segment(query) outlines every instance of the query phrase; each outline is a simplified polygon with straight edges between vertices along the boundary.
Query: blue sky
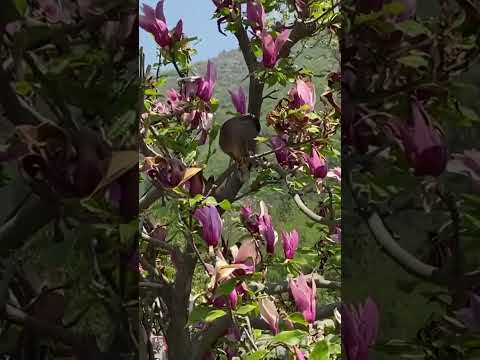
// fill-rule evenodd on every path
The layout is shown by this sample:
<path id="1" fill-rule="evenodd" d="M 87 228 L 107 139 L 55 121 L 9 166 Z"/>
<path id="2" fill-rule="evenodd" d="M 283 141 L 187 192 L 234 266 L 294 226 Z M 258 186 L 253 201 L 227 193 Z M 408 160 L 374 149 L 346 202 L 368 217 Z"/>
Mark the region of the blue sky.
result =
<path id="1" fill-rule="evenodd" d="M 198 52 L 192 61 L 203 61 L 215 56 L 224 50 L 230 50 L 236 48 L 237 44 L 234 37 L 230 34 L 227 38 L 218 32 L 217 27 L 216 20 L 212 18 L 215 8 L 214 3 L 210 0 L 165 0 L 164 12 L 167 22 L 168 28 L 171 29 L 175 26 L 179 19 L 183 19 L 184 30 L 185 34 L 190 37 L 196 36 L 201 41 L 194 46 Z M 140 46 L 143 46 L 146 57 L 146 64 L 152 64 L 156 62 L 156 44 L 151 35 L 140 29 Z M 140 6 L 144 3 L 149 5 L 155 8 L 157 0 L 139 0 Z"/>

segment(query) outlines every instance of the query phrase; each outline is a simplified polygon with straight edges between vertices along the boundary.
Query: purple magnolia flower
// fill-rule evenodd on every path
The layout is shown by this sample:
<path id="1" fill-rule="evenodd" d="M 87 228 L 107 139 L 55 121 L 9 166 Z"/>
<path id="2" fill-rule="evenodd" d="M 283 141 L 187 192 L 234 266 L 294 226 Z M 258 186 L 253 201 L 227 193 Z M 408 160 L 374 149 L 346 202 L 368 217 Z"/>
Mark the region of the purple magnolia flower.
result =
<path id="1" fill-rule="evenodd" d="M 304 158 L 307 165 L 309 169 L 311 174 L 317 179 L 322 179 L 326 177 L 328 172 L 328 166 L 326 161 L 324 157 L 320 155 L 317 149 L 313 147 L 311 156 L 304 154 Z"/>
<path id="2" fill-rule="evenodd" d="M 193 197 L 199 194 L 203 194 L 204 192 L 205 186 L 203 177 L 201 173 L 199 173 L 192 177 L 185 185 L 186 185 L 186 189 L 189 193 L 190 196 Z"/>
<path id="3" fill-rule="evenodd" d="M 289 283 L 291 291 L 295 301 L 297 309 L 303 314 L 304 318 L 307 322 L 312 323 L 316 320 L 316 284 L 313 275 L 311 281 L 311 287 L 308 283 L 307 280 L 302 273 L 297 279 L 290 279 Z"/>
<path id="4" fill-rule="evenodd" d="M 139 24 L 141 28 L 153 35 L 155 40 L 160 47 L 164 48 L 168 48 L 181 39 L 183 35 L 183 23 L 180 19 L 173 30 L 169 32 L 163 10 L 164 0 L 160 0 L 157 4 L 155 9 L 143 3 L 143 9 L 144 15 L 140 16 Z"/>
<path id="5" fill-rule="evenodd" d="M 255 234 L 259 232 L 259 226 L 258 215 L 254 214 L 253 209 L 248 205 L 241 207 L 240 213 L 240 217 L 242 222 L 247 229 L 251 234 Z"/>
<path id="6" fill-rule="evenodd" d="M 276 158 L 279 165 L 285 168 L 293 169 L 293 168 L 297 163 L 296 159 L 294 155 L 288 146 L 287 139 L 288 141 L 288 135 L 278 135 L 271 138 L 270 142 L 275 153 Z"/>
<path id="7" fill-rule="evenodd" d="M 299 235 L 297 231 L 298 230 L 294 230 L 290 232 L 282 232 L 282 238 L 284 254 L 286 259 L 293 259 L 294 257 L 299 244 Z"/>
<path id="8" fill-rule="evenodd" d="M 400 139 L 403 145 L 409 165 L 413 167 L 415 175 L 420 176 L 438 176 L 442 174 L 446 167 L 448 159 L 447 148 L 443 134 L 439 128 L 434 126 L 427 113 L 419 101 L 415 100 L 411 105 L 411 117 L 406 125 L 392 125 L 391 127 Z"/>
<path id="9" fill-rule="evenodd" d="M 480 332 L 480 296 L 476 295 L 477 294 L 472 294 L 470 298 L 470 302 L 469 307 L 458 310 L 456 313 L 457 318 L 462 321 L 462 322 L 468 329 L 476 332 Z"/>
<path id="10" fill-rule="evenodd" d="M 38 4 L 42 12 L 45 16 L 48 22 L 53 23 L 63 22 L 64 23 L 69 23 L 71 19 L 70 14 L 67 9 L 60 6 L 59 5 L 58 1 L 54 0 L 38 0 Z"/>
<path id="11" fill-rule="evenodd" d="M 264 202 L 262 200 L 260 204 L 261 208 L 261 211 L 258 222 L 259 224 L 259 231 L 266 243 L 267 254 L 268 253 L 273 255 L 275 250 L 275 246 L 277 241 L 277 235 L 274 229 L 271 216 L 268 214 L 268 210 Z"/>
<path id="12" fill-rule="evenodd" d="M 280 316 L 274 302 L 267 298 L 264 298 L 259 300 L 260 313 L 262 318 L 269 326 L 275 335 L 279 333 L 279 324 Z"/>
<path id="13" fill-rule="evenodd" d="M 197 96 L 205 102 L 209 102 L 213 95 L 214 90 L 217 79 L 217 73 L 215 64 L 208 60 L 207 71 L 204 77 L 200 79 L 198 85 Z"/>
<path id="14" fill-rule="evenodd" d="M 341 311 L 342 325 L 342 340 L 349 360 L 364 360 L 368 359 L 368 355 L 369 347 L 373 345 L 377 337 L 379 321 L 379 313 L 378 308 L 374 301 L 368 297 L 364 305 L 359 305 L 357 309 L 355 307 L 342 305 Z"/>
<path id="15" fill-rule="evenodd" d="M 238 295 L 236 289 L 235 289 L 228 295 L 227 299 L 223 296 L 216 297 L 212 302 L 214 306 L 218 308 L 222 308 L 227 307 L 231 309 L 235 309 L 237 307 L 238 299 Z"/>
<path id="16" fill-rule="evenodd" d="M 290 30 L 286 29 L 281 32 L 275 39 L 269 33 L 263 32 L 261 36 L 262 47 L 263 51 L 263 57 L 262 61 L 264 66 L 267 68 L 274 68 L 277 63 L 281 49 L 288 40 L 290 34 Z"/>
<path id="17" fill-rule="evenodd" d="M 265 27 L 266 23 L 266 14 L 264 9 L 261 3 L 257 0 L 253 1 L 254 0 L 249 0 L 247 3 L 247 19 L 251 22 L 254 29 L 258 31 L 263 31 Z"/>
<path id="18" fill-rule="evenodd" d="M 240 210 L 240 220 L 241 218 L 243 224 L 251 234 L 255 234 L 259 232 L 258 227 L 258 216 L 254 213 L 252 207 L 249 205 L 242 206 Z"/>
<path id="19" fill-rule="evenodd" d="M 161 187 L 173 188 L 179 185 L 182 180 L 185 173 L 186 167 L 180 160 L 173 158 L 170 159 L 163 159 L 156 164 L 154 159 L 152 164 L 151 162 L 145 166 L 145 170 L 148 176 L 154 185 Z"/>
<path id="20" fill-rule="evenodd" d="M 193 217 L 201 223 L 203 228 L 203 238 L 207 245 L 215 247 L 219 244 L 223 228 L 223 222 L 217 209 L 215 206 L 210 205 L 202 208 L 197 209 L 194 213 Z"/>
<path id="21" fill-rule="evenodd" d="M 340 227 L 338 226 L 335 227 L 335 232 L 332 234 L 330 236 L 332 240 L 339 244 L 341 243 L 341 232 L 342 232 Z"/>
<path id="22" fill-rule="evenodd" d="M 316 100 L 316 96 L 314 84 L 311 82 L 306 82 L 300 79 L 297 79 L 295 86 L 289 91 L 289 95 L 293 98 L 291 105 L 295 108 L 299 108 L 305 105 L 309 105 L 308 106 L 309 111 L 313 111 L 315 106 Z"/>
<path id="23" fill-rule="evenodd" d="M 230 94 L 232 102 L 237 112 L 243 115 L 247 113 L 247 97 L 242 87 L 239 87 L 237 91 L 237 92 L 232 91 L 228 90 Z"/>

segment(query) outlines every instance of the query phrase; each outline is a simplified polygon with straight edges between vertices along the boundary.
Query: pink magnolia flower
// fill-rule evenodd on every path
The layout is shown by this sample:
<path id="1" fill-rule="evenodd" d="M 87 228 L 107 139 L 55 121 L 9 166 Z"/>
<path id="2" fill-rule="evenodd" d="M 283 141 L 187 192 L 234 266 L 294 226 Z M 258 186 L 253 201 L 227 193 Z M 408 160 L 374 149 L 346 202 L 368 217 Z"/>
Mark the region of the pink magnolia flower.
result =
<path id="1" fill-rule="evenodd" d="M 401 125 L 395 124 L 390 126 L 401 142 L 405 151 L 407 159 L 411 167 L 413 167 L 415 175 L 420 176 L 438 176 L 442 174 L 446 167 L 448 159 L 447 148 L 443 134 L 439 128 L 434 125 L 420 102 L 416 100 L 411 103 L 411 117 L 407 123 Z"/>
<path id="2" fill-rule="evenodd" d="M 302 273 L 297 279 L 290 279 L 289 283 L 291 291 L 295 301 L 297 309 L 303 314 L 304 318 L 307 322 L 312 323 L 316 320 L 316 284 L 313 275 L 311 281 L 311 287 L 308 283 L 307 280 Z"/>
<path id="3" fill-rule="evenodd" d="M 208 136 L 209 132 L 212 127 L 213 123 L 213 113 L 202 112 L 198 114 L 200 114 L 199 131 L 199 142 L 201 145 L 205 144 L 208 140 Z"/>
<path id="4" fill-rule="evenodd" d="M 264 66 L 267 68 L 273 68 L 276 66 L 279 56 L 280 52 L 284 45 L 288 40 L 290 33 L 290 29 L 283 30 L 274 40 L 271 34 L 264 32 L 261 34 L 261 38 L 263 53 L 263 57 L 262 61 Z"/>
<path id="5" fill-rule="evenodd" d="M 349 360 L 368 360 L 368 355 L 369 347 L 374 344 L 378 333 L 379 315 L 377 304 L 370 298 L 367 299 L 364 305 L 360 304 L 357 309 L 351 305 L 350 306 L 342 305 L 341 311 L 342 325 L 342 340 Z"/>
<path id="6" fill-rule="evenodd" d="M 300 350 L 299 348 L 295 346 L 294 348 L 295 360 L 306 360 L 305 356 L 304 355 Z"/>
<path id="7" fill-rule="evenodd" d="M 198 129 L 198 135 L 197 137 L 200 144 L 202 145 L 206 143 L 208 139 L 209 132 L 212 127 L 213 123 L 213 114 L 208 112 L 195 110 L 188 113 L 182 113 L 182 119 L 187 125 L 189 129 Z"/>
<path id="8" fill-rule="evenodd" d="M 299 244 L 299 235 L 297 231 L 298 230 L 294 230 L 290 232 L 282 232 L 282 238 L 284 254 L 286 259 L 293 259 L 295 256 L 295 254 Z"/>
<path id="9" fill-rule="evenodd" d="M 157 4 L 155 9 L 143 3 L 143 9 L 144 15 L 140 16 L 139 24 L 141 28 L 153 35 L 155 40 L 160 47 L 164 48 L 168 48 L 181 39 L 183 35 L 183 23 L 180 19 L 173 30 L 169 32 L 163 10 L 164 0 L 160 0 Z"/>
<path id="10" fill-rule="evenodd" d="M 198 85 L 197 96 L 204 101 L 207 102 L 212 98 L 216 83 L 217 79 L 217 72 L 215 64 L 210 61 L 208 61 L 207 67 L 207 71 L 204 77 L 200 79 Z"/>
<path id="11" fill-rule="evenodd" d="M 210 205 L 198 209 L 195 211 L 193 217 L 201 223 L 203 228 L 203 238 L 207 245 L 215 247 L 220 243 L 221 236 L 223 229 L 223 222 L 217 209 L 215 206 Z"/>
<path id="12" fill-rule="evenodd" d="M 328 172 L 328 166 L 326 161 L 324 157 L 320 155 L 317 149 L 313 147 L 311 156 L 304 154 L 304 158 L 307 165 L 309 169 L 311 174 L 317 179 L 322 179 L 326 177 Z"/>
<path id="13" fill-rule="evenodd" d="M 173 109 L 171 110 L 175 110 L 178 108 L 178 104 L 183 100 L 181 95 L 178 91 L 174 89 L 171 89 L 166 92 L 167 97 L 167 104 Z"/>
<path id="14" fill-rule="evenodd" d="M 237 112 L 243 115 L 247 113 L 247 97 L 242 87 L 239 87 L 237 91 L 228 90 L 230 94 L 232 102 Z"/>
<path id="15" fill-rule="evenodd" d="M 279 333 L 279 324 L 280 316 L 274 302 L 267 298 L 263 298 L 259 300 L 259 304 L 261 317 L 269 326 L 275 335 Z"/>
<path id="16" fill-rule="evenodd" d="M 268 212 L 268 209 L 262 200 L 260 204 L 261 208 L 261 212 L 259 218 L 259 231 L 266 243 L 267 253 L 274 255 L 275 247 L 277 240 L 277 235 L 275 231 L 272 223 L 272 219 Z"/>
<path id="17" fill-rule="evenodd" d="M 255 268 L 259 261 L 259 256 L 255 242 L 253 239 L 243 241 L 238 251 L 232 251 L 233 259 L 233 264 L 241 264 L 244 266 L 236 271 L 237 275 L 242 275 L 256 272 L 255 271 Z"/>
<path id="18" fill-rule="evenodd" d="M 289 95 L 293 98 L 291 105 L 295 108 L 299 108 L 305 105 L 309 106 L 308 107 L 309 111 L 313 111 L 315 106 L 316 100 L 315 85 L 311 82 L 306 82 L 300 79 L 297 79 L 295 86 L 289 91 Z"/>
<path id="19" fill-rule="evenodd" d="M 259 259 L 253 239 L 243 243 L 238 252 L 232 254 L 234 258 L 233 263 L 228 263 L 219 249 L 217 249 L 215 267 L 208 265 L 210 275 L 212 276 L 210 287 L 215 290 L 216 286 L 230 279 L 236 275 L 252 274 L 255 270 L 255 265 L 259 260 Z M 239 285 L 236 289 L 238 294 L 243 294 L 245 291 L 245 286 Z"/>
<path id="20" fill-rule="evenodd" d="M 251 22 L 253 29 L 259 31 L 263 31 L 265 27 L 266 23 L 266 14 L 264 9 L 261 3 L 257 0 L 248 0 L 247 5 L 247 19 Z"/>
<path id="21" fill-rule="evenodd" d="M 326 176 L 329 178 L 332 178 L 339 182 L 341 182 L 341 169 L 340 167 L 336 167 L 328 171 Z"/>

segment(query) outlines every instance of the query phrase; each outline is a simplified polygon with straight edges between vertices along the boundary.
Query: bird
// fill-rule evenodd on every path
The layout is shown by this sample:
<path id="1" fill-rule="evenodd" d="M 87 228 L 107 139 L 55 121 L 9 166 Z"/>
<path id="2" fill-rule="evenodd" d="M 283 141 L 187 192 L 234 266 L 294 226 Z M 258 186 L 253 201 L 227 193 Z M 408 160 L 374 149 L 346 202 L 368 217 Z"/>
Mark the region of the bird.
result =
<path id="1" fill-rule="evenodd" d="M 256 142 L 255 138 L 259 135 L 261 128 L 260 122 L 258 118 L 249 114 L 236 116 L 226 121 L 221 127 L 219 135 L 219 143 L 221 150 L 229 156 L 236 164 L 239 171 L 240 178 L 244 181 L 247 177 L 252 165 L 250 158 L 250 155 L 255 154 L 256 150 Z"/>

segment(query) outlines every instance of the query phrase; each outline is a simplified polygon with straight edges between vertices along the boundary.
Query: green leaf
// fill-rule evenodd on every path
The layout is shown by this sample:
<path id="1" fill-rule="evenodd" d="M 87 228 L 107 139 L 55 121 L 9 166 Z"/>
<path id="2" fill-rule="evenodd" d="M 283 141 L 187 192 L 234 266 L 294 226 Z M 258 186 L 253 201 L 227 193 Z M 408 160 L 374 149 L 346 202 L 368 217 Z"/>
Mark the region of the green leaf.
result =
<path id="1" fill-rule="evenodd" d="M 295 323 L 303 325 L 308 326 L 308 324 L 301 313 L 293 313 L 288 316 L 289 320 Z"/>
<path id="2" fill-rule="evenodd" d="M 189 203 L 190 207 L 192 207 L 201 202 L 206 198 L 203 195 L 199 194 L 198 194 L 194 197 L 189 199 Z"/>
<path id="3" fill-rule="evenodd" d="M 284 331 L 275 336 L 272 340 L 272 343 L 281 343 L 290 346 L 294 346 L 299 344 L 303 338 L 307 336 L 308 335 L 306 332 L 298 330 L 294 330 L 290 331 Z"/>
<path id="4" fill-rule="evenodd" d="M 417 69 L 421 67 L 428 67 L 428 62 L 424 57 L 416 55 L 406 55 L 408 56 L 401 57 L 397 59 L 398 62 L 406 66 L 411 67 Z"/>
<path id="5" fill-rule="evenodd" d="M 312 351 L 309 356 L 309 360 L 329 360 L 330 356 L 329 345 L 325 340 L 322 340 L 315 345 Z"/>
<path id="6" fill-rule="evenodd" d="M 255 304 L 248 304 L 242 306 L 235 311 L 236 314 L 241 315 L 245 315 L 251 312 L 256 309 L 257 309 L 257 305 Z"/>
<path id="7" fill-rule="evenodd" d="M 270 352 L 267 350 L 260 350 L 252 353 L 251 353 L 244 358 L 244 360 L 260 360 L 265 358 L 265 356 Z"/>
<path id="8" fill-rule="evenodd" d="M 211 310 L 209 307 L 200 305 L 201 306 L 194 307 L 194 308 L 190 315 L 189 320 L 189 324 L 194 324 L 204 320 L 208 314 Z"/>
<path id="9" fill-rule="evenodd" d="M 232 209 L 232 206 L 229 200 L 226 199 L 222 201 L 217 205 L 220 206 L 223 210 L 228 211 Z"/>
<path id="10" fill-rule="evenodd" d="M 24 16 L 28 7 L 28 5 L 27 0 L 15 0 L 15 6 L 19 14 L 19 15 Z"/>
<path id="11" fill-rule="evenodd" d="M 214 98 L 213 97 L 210 101 L 210 109 L 212 113 L 214 113 L 218 110 L 220 103 L 218 99 Z"/>
<path id="12" fill-rule="evenodd" d="M 268 138 L 259 136 L 254 139 L 254 140 L 259 143 L 265 143 L 270 139 Z"/>
<path id="13" fill-rule="evenodd" d="M 428 28 L 418 22 L 411 20 L 407 20 L 396 25 L 397 29 L 408 35 L 413 37 L 424 34 L 429 34 L 430 32 Z"/>
<path id="14" fill-rule="evenodd" d="M 211 310 L 207 315 L 204 320 L 206 321 L 204 322 L 211 322 L 217 319 L 226 315 L 226 312 L 223 310 L 218 309 L 216 310 Z"/>
<path id="15" fill-rule="evenodd" d="M 475 122 L 479 122 L 480 121 L 480 117 L 476 112 L 476 111 L 468 107 L 459 104 L 459 109 L 463 115 L 469 119 L 470 120 Z"/>
<path id="16" fill-rule="evenodd" d="M 204 202 L 204 205 L 208 206 L 212 205 L 210 206 L 217 206 L 218 204 L 215 198 L 210 196 L 211 197 L 207 197 Z"/>
<path id="17" fill-rule="evenodd" d="M 33 89 L 30 83 L 25 81 L 20 81 L 15 84 L 16 92 L 20 95 L 25 96 L 29 95 L 32 91 Z"/>
<path id="18" fill-rule="evenodd" d="M 215 296 L 226 296 L 230 294 L 235 288 L 240 280 L 241 279 L 234 278 L 224 283 L 217 288 L 215 292 Z"/>
<path id="19" fill-rule="evenodd" d="M 403 2 L 399 1 L 395 1 L 395 2 L 388 4 L 384 5 L 384 6 L 382 10 L 383 13 L 389 15 L 399 15 L 403 14 L 406 10 L 406 6 Z"/>
<path id="20" fill-rule="evenodd" d="M 159 94 L 157 90 L 155 89 L 146 89 L 145 91 L 145 95 L 150 96 L 158 96 Z"/>

